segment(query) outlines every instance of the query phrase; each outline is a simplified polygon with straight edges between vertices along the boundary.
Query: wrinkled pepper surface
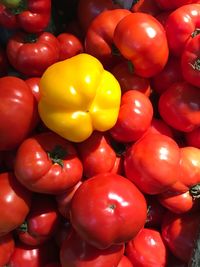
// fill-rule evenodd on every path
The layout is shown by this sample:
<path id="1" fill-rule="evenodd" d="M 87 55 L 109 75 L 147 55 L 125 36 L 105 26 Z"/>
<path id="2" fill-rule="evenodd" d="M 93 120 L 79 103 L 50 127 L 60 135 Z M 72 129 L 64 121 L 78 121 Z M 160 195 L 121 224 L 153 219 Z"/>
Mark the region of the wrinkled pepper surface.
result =
<path id="1" fill-rule="evenodd" d="M 121 89 L 117 80 L 109 71 L 105 70 L 99 60 L 88 54 L 82 53 L 68 59 L 56 63 L 47 68 L 41 78 L 39 86 L 41 95 L 38 108 L 40 116 L 44 124 L 50 129 L 66 139 L 75 142 L 80 142 L 86 140 L 92 133 L 95 129 L 102 132 L 106 131 L 113 127 L 117 120 L 120 105 L 121 95 Z"/>

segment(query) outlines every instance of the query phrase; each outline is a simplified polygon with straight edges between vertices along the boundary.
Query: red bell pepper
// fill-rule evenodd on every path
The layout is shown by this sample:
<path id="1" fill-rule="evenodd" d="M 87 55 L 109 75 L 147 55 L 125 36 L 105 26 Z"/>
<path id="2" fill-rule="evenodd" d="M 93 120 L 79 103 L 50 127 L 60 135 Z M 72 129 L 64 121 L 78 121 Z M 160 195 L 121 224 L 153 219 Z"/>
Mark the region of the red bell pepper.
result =
<path id="1" fill-rule="evenodd" d="M 14 1 L 4 0 L 6 1 L 1 1 L 0 8 L 0 26 L 11 29 L 22 29 L 27 32 L 33 33 L 37 33 L 45 30 L 49 23 L 51 15 L 51 0 L 26 0 Z M 13 6 L 9 3 L 13 1 Z"/>
<path id="2" fill-rule="evenodd" d="M 187 4 L 189 5 L 184 5 L 176 9 L 172 12 L 171 12 L 166 21 L 165 28 L 166 33 L 167 37 L 170 54 L 178 57 L 182 57 L 181 56 L 184 50 L 184 48 L 187 42 L 191 40 L 199 33 L 200 17 L 200 4 Z"/>
<path id="3" fill-rule="evenodd" d="M 28 34 L 21 31 L 15 33 L 9 40 L 6 47 L 7 56 L 10 63 L 14 68 L 22 74 L 28 77 L 40 77 L 47 68 L 52 64 L 58 61 L 59 57 L 60 47 L 59 42 L 55 36 L 49 32 L 42 32 L 38 34 Z"/>

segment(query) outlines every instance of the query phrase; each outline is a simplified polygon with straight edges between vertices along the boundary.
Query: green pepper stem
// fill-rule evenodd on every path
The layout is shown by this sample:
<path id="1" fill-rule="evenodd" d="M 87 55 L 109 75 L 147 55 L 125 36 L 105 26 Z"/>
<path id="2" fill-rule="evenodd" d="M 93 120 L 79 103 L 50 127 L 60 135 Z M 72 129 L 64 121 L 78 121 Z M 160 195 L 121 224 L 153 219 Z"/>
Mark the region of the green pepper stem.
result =
<path id="1" fill-rule="evenodd" d="M 52 151 L 48 152 L 47 153 L 49 157 L 52 161 L 52 163 L 56 163 L 60 165 L 62 168 L 63 166 L 63 160 L 66 156 L 67 154 L 66 150 L 63 149 L 60 145 L 56 145 Z"/>
<path id="2" fill-rule="evenodd" d="M 191 33 L 191 37 L 193 38 L 199 34 L 200 32 L 200 28 L 196 28 L 194 32 Z"/>
<path id="3" fill-rule="evenodd" d="M 3 1 L 5 6 L 6 6 L 13 15 L 17 15 L 21 13 L 26 10 L 27 10 L 28 5 L 27 0 L 0 0 L 1 1 Z M 11 4 L 7 3 L 10 2 L 12 2 L 10 1 L 14 2 Z M 17 3 L 14 3 L 15 1 Z"/>
<path id="4" fill-rule="evenodd" d="M 200 71 L 200 59 L 199 59 L 195 60 L 195 62 L 193 64 L 191 63 L 188 64 L 195 70 Z"/>
<path id="5" fill-rule="evenodd" d="M 18 230 L 19 228 L 19 231 L 24 232 L 28 232 L 28 225 L 27 221 L 25 221 L 19 226 Z"/>
<path id="6" fill-rule="evenodd" d="M 0 0 L 0 4 L 3 4 L 5 7 L 10 8 L 15 8 L 19 6 L 21 2 L 21 0 Z"/>

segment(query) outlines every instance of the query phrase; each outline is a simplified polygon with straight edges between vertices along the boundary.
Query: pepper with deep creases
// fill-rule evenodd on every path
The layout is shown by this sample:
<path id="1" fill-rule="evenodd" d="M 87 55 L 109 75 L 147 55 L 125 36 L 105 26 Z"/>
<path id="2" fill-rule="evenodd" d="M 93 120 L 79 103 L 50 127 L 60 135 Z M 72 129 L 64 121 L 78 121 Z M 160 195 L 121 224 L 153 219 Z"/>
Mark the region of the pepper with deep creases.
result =
<path id="1" fill-rule="evenodd" d="M 48 128 L 68 140 L 75 142 L 80 142 L 86 140 L 92 133 L 95 130 L 103 132 L 108 130 L 114 126 L 117 120 L 121 98 L 121 88 L 116 78 L 108 71 L 103 68 L 103 66 L 98 59 L 86 53 L 82 53 L 75 56 L 51 65 L 43 74 L 39 83 L 41 97 L 38 106 L 41 119 Z"/>

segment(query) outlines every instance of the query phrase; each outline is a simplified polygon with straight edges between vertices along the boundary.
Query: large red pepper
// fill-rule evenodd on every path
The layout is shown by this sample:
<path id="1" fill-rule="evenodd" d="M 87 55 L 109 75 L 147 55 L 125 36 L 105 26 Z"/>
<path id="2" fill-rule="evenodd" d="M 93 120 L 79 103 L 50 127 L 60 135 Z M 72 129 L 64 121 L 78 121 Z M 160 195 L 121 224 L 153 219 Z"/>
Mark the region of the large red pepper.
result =
<path id="1" fill-rule="evenodd" d="M 51 15 L 51 0 L 24 0 L 14 1 L 12 2 L 16 2 L 15 5 L 11 6 L 7 3 L 12 1 L 5 0 L 6 1 L 0 1 L 4 3 L 5 4 L 0 4 L 0 26 L 11 29 L 22 29 L 27 32 L 33 33 L 37 33 L 45 30 L 49 23 Z"/>

